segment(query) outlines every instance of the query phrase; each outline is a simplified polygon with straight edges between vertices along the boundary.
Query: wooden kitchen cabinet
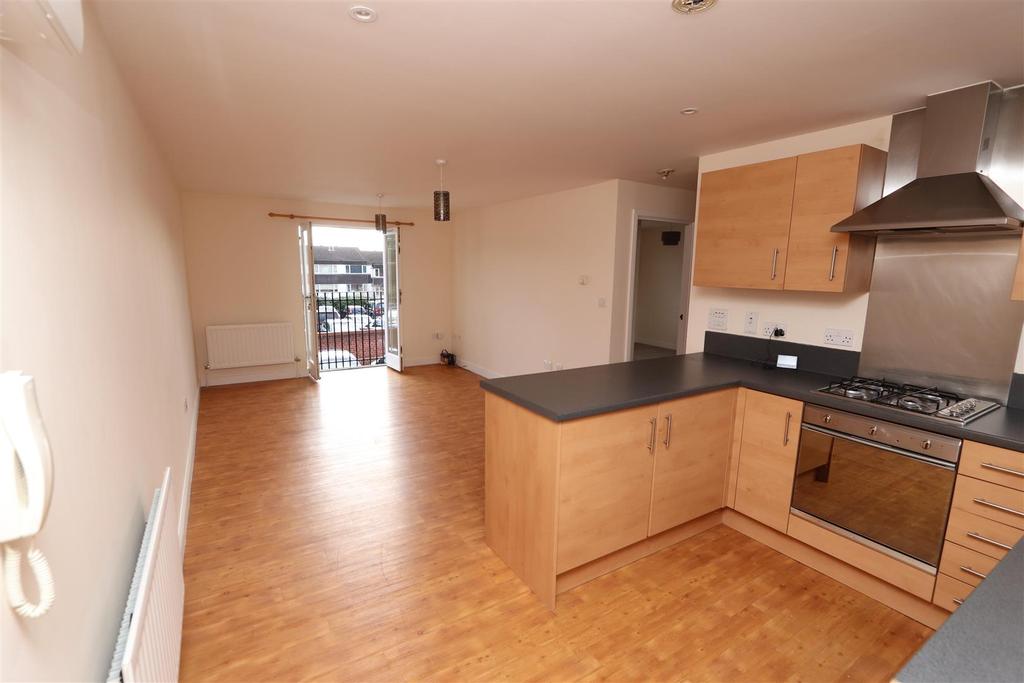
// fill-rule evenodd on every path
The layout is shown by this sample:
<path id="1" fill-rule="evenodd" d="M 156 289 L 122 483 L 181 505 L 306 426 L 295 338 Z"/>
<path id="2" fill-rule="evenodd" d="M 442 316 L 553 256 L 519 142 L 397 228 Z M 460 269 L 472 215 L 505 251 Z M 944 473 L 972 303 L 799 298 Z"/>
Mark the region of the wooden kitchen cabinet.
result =
<path id="1" fill-rule="evenodd" d="M 873 237 L 832 232 L 830 227 L 881 197 L 886 159 L 886 153 L 866 145 L 853 145 L 798 156 L 784 282 L 785 290 L 836 292 L 868 291 L 872 269 L 875 241 Z"/>
<path id="2" fill-rule="evenodd" d="M 723 507 L 725 483 L 734 425 L 737 390 L 729 389 L 661 403 L 658 412 L 658 438 L 656 446 L 650 507 L 649 535 L 654 535 Z"/>
<path id="3" fill-rule="evenodd" d="M 771 289 L 782 289 L 786 264 L 797 162 L 796 157 L 783 159 L 704 173 L 701 178 L 700 201 L 694 265 L 694 286 Z"/>
<path id="4" fill-rule="evenodd" d="M 744 415 L 737 473 L 734 509 L 739 512 L 783 533 L 787 532 L 803 404 L 798 401 L 755 391 L 746 391 Z"/>
<path id="5" fill-rule="evenodd" d="M 831 232 L 831 226 L 881 197 L 886 153 L 866 145 L 853 145 L 781 159 L 704 173 L 701 178 L 693 282 L 695 286 L 834 292 L 868 291 L 874 252 L 874 238 Z"/>
<path id="6" fill-rule="evenodd" d="M 561 425 L 561 438 L 558 495 L 557 572 L 561 573 L 646 538 L 648 529 L 658 407 L 654 405 L 604 414 L 568 422 Z"/>

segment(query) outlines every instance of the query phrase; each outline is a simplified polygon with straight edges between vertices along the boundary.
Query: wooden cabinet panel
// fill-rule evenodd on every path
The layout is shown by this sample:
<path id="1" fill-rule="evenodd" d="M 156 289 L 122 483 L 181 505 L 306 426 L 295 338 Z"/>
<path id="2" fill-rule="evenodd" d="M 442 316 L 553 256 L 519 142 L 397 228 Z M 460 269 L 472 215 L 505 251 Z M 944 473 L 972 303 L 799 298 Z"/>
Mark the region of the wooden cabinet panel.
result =
<path id="1" fill-rule="evenodd" d="M 656 424 L 657 406 L 647 406 L 565 422 L 561 427 L 558 496 L 557 573 L 561 573 L 646 538 L 648 532 L 654 456 L 651 448 Z"/>
<path id="2" fill-rule="evenodd" d="M 785 533 L 788 525 L 803 403 L 794 400 L 753 391 L 746 393 L 734 508 L 739 512 Z"/>
<path id="3" fill-rule="evenodd" d="M 1024 300 L 1024 242 L 1023 242 L 1019 253 L 1017 266 L 1011 294 L 1011 299 L 1018 300 Z"/>
<path id="4" fill-rule="evenodd" d="M 936 579 L 934 595 L 932 602 L 937 605 L 951 612 L 956 610 L 973 590 L 973 586 L 940 573 Z"/>
<path id="5" fill-rule="evenodd" d="M 946 535 L 946 539 L 960 545 L 1000 560 L 1024 535 L 1024 530 L 1013 527 L 954 507 L 950 512 Z"/>
<path id="6" fill-rule="evenodd" d="M 658 424 L 658 441 L 655 456 L 650 517 L 649 534 L 653 535 L 723 507 L 726 477 L 731 445 L 737 389 L 730 389 L 662 403 L 659 407 Z"/>
<path id="7" fill-rule="evenodd" d="M 997 559 L 988 556 L 950 542 L 946 541 L 944 545 L 939 568 L 940 572 L 974 586 L 978 585 L 998 563 Z"/>
<path id="8" fill-rule="evenodd" d="M 874 238 L 831 232 L 831 226 L 881 197 L 886 153 L 865 145 L 852 145 L 798 156 L 784 285 L 786 290 L 837 292 L 867 291 L 869 285 L 874 251 Z"/>
<path id="9" fill-rule="evenodd" d="M 926 601 L 932 597 L 936 579 L 933 574 L 822 527 L 796 515 L 790 515 L 788 535 L 816 549 L 828 554 L 889 583 Z"/>
<path id="10" fill-rule="evenodd" d="M 702 174 L 701 183 L 694 266 L 694 286 L 783 289 L 797 161 L 794 157 L 756 164 L 710 172 Z"/>
<path id="11" fill-rule="evenodd" d="M 1024 490 L 1024 453 L 970 441 L 964 441 L 958 472 L 971 477 L 988 481 L 1019 490 Z"/>
<path id="12" fill-rule="evenodd" d="M 1024 529 L 1024 492 L 958 474 L 956 481 L 953 498 L 953 508 L 966 511 L 1019 529 Z"/>

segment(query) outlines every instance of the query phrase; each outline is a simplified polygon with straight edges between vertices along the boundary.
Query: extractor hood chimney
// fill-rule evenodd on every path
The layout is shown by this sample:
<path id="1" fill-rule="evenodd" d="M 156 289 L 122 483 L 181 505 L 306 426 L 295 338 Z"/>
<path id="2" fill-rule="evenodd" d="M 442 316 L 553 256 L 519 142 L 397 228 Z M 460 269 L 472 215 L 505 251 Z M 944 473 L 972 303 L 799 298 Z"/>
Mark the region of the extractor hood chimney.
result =
<path id="1" fill-rule="evenodd" d="M 991 81 L 926 97 L 926 108 L 894 115 L 885 185 L 886 196 L 833 226 L 832 231 L 871 234 L 923 232 L 1020 232 L 1024 221 L 1024 210 L 992 180 L 993 150 L 1011 164 L 1024 164 L 1024 159 L 1015 159 L 1024 152 L 1024 110 L 1021 106 L 1021 88 L 1005 92 Z"/>

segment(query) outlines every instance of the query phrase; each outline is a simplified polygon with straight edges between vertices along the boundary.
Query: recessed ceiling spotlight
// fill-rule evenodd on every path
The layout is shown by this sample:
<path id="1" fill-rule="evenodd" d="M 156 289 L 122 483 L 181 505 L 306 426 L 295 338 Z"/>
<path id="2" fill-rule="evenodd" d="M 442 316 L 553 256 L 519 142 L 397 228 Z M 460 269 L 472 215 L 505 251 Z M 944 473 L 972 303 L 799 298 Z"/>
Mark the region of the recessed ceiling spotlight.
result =
<path id="1" fill-rule="evenodd" d="M 662 181 L 666 181 L 676 170 L 673 168 L 663 168 L 656 171 L 656 173 Z"/>
<path id="2" fill-rule="evenodd" d="M 679 111 L 681 114 L 688 116 L 696 114 L 699 110 L 695 107 L 687 107 Z"/>
<path id="3" fill-rule="evenodd" d="M 348 12 L 351 17 L 356 21 L 363 23 L 371 23 L 377 20 L 377 12 L 372 8 L 360 5 L 355 5 L 350 8 Z"/>
<path id="4" fill-rule="evenodd" d="M 672 0 L 672 8 L 679 13 L 690 14 L 707 10 L 716 4 L 717 0 Z"/>

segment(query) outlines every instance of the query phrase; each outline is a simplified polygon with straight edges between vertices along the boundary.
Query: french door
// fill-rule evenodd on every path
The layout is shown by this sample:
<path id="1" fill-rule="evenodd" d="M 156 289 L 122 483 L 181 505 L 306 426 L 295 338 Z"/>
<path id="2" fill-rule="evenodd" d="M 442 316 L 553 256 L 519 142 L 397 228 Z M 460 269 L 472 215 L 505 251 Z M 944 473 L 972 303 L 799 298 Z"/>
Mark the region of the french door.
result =
<path id="1" fill-rule="evenodd" d="M 319 380 L 320 376 L 319 365 L 318 302 L 315 294 L 313 256 L 312 223 L 302 223 L 298 229 L 299 254 L 300 258 L 302 304 L 304 312 L 304 324 L 307 373 L 315 380 Z"/>
<path id="2" fill-rule="evenodd" d="M 402 351 L 400 329 L 400 319 L 401 295 L 399 269 L 400 243 L 399 229 L 395 227 L 388 227 L 384 235 L 384 259 L 385 308 L 384 315 L 385 354 L 385 362 L 388 367 L 397 371 L 402 372 Z"/>

